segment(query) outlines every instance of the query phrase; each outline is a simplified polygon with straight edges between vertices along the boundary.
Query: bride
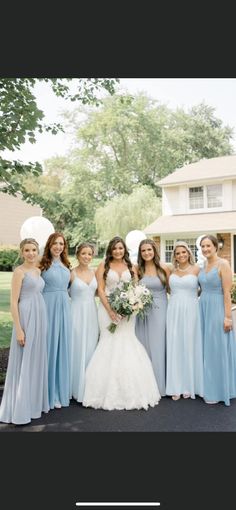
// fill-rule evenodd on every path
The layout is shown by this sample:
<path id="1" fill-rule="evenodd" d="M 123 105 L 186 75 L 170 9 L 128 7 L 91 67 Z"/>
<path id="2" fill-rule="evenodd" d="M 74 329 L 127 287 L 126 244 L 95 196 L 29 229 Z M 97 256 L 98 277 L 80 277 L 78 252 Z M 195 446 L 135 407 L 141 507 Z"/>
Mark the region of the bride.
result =
<path id="1" fill-rule="evenodd" d="M 129 281 L 133 278 L 137 279 L 136 269 L 132 266 L 126 245 L 122 238 L 116 236 L 109 243 L 106 253 L 105 262 L 101 262 L 96 272 L 100 302 L 98 309 L 98 314 L 100 330 L 100 338 L 94 353 L 87 367 L 85 382 L 85 391 L 83 401 L 84 406 L 109 410 L 118 409 L 148 409 L 148 406 L 154 407 L 159 401 L 161 397 L 157 385 L 150 360 L 145 349 L 135 335 L 135 317 L 121 319 L 111 307 L 108 300 L 109 293 L 122 281 Z M 120 322 L 114 333 L 110 333 L 107 329 L 110 322 Z"/>

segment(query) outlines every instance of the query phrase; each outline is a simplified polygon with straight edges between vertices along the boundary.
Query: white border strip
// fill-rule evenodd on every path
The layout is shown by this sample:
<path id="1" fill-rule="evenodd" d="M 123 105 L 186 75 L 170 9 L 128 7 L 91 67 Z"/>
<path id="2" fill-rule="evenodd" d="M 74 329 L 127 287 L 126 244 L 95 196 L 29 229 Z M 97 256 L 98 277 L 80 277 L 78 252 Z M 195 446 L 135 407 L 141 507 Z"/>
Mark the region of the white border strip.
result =
<path id="1" fill-rule="evenodd" d="M 155 507 L 156 506 L 160 506 L 160 502 L 76 502 L 76 506 L 85 506 L 83 507 L 89 506 L 93 507 L 98 506 L 120 506 L 118 507 L 127 506 L 151 506 Z"/>

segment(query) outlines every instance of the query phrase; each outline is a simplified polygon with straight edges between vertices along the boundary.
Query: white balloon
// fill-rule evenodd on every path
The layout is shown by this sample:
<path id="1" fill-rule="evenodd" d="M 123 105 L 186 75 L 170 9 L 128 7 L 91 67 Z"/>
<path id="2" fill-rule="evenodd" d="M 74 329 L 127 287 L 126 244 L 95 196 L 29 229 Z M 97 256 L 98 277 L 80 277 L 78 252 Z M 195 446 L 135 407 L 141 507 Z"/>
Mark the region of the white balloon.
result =
<path id="1" fill-rule="evenodd" d="M 198 250 L 201 249 L 200 245 L 201 239 L 206 235 L 204 234 L 200 236 L 199 236 L 196 241 L 196 245 Z"/>
<path id="2" fill-rule="evenodd" d="M 130 259 L 132 264 L 136 264 L 137 263 L 138 253 L 136 252 L 130 252 Z"/>
<path id="3" fill-rule="evenodd" d="M 140 243 L 143 239 L 146 239 L 146 236 L 142 231 L 138 230 L 133 230 L 128 233 L 125 241 L 128 249 L 132 252 L 138 252 L 138 248 Z"/>
<path id="4" fill-rule="evenodd" d="M 203 256 L 200 243 L 202 238 L 206 235 L 204 234 L 200 236 L 199 236 L 196 241 L 197 251 L 197 263 L 201 269 L 202 267 L 203 269 L 206 258 Z"/>
<path id="5" fill-rule="evenodd" d="M 27 219 L 22 225 L 20 230 L 20 234 L 21 240 L 28 238 L 34 238 L 38 242 L 40 250 L 40 254 L 42 251 L 50 234 L 54 233 L 55 230 L 51 222 L 47 219 L 41 216 L 35 216 Z"/>

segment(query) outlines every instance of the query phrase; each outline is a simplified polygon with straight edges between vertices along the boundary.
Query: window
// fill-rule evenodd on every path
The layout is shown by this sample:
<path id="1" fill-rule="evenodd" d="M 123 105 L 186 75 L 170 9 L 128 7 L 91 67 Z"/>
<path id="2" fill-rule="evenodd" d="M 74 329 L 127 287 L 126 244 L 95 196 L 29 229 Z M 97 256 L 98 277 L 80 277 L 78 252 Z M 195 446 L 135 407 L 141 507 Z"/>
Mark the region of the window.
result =
<path id="1" fill-rule="evenodd" d="M 189 203 L 190 209 L 196 209 L 203 208 L 204 206 L 204 199 L 203 186 L 199 187 L 195 187 L 189 188 Z"/>
<path id="2" fill-rule="evenodd" d="M 212 185 L 203 186 L 195 187 L 189 187 L 189 209 L 195 210 L 196 209 L 200 209 L 217 208 L 222 207 L 222 184 L 216 184 Z"/>
<path id="3" fill-rule="evenodd" d="M 174 246 L 174 240 L 166 240 L 165 243 L 165 261 L 167 262 L 171 262 L 171 257 Z"/>
<path id="4" fill-rule="evenodd" d="M 207 188 L 207 207 L 210 208 L 218 207 L 222 207 L 222 185 L 220 184 L 216 184 L 218 185 L 208 185 Z"/>
<path id="5" fill-rule="evenodd" d="M 171 262 L 171 258 L 174 247 L 175 242 L 178 241 L 183 241 L 188 244 L 188 245 L 192 252 L 194 256 L 195 261 L 197 261 L 197 249 L 196 242 L 197 238 L 184 238 L 186 239 L 180 238 L 182 239 L 178 238 L 174 240 L 166 240 L 165 243 L 165 262 L 167 263 Z"/>

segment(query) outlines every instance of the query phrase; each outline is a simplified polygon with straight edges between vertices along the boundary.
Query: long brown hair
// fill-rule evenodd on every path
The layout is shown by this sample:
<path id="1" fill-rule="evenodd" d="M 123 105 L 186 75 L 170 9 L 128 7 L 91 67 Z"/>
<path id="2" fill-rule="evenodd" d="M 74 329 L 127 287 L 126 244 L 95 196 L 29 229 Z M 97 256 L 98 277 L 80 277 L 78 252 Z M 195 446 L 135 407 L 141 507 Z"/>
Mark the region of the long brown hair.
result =
<path id="1" fill-rule="evenodd" d="M 53 258 L 52 257 L 50 250 L 52 246 L 58 237 L 62 238 L 64 242 L 64 247 L 63 251 L 60 256 L 62 263 L 69 269 L 71 265 L 70 262 L 68 258 L 68 246 L 65 238 L 63 234 L 59 232 L 55 232 L 50 235 L 47 241 L 45 246 L 43 255 L 39 265 L 39 267 L 42 271 L 45 270 L 49 269 L 52 263 Z"/>
<path id="2" fill-rule="evenodd" d="M 142 278 L 145 272 L 145 262 L 142 257 L 141 250 L 141 249 L 144 244 L 148 244 L 152 246 L 154 253 L 153 263 L 155 264 L 157 274 L 161 281 L 163 285 L 167 287 L 167 277 L 166 273 L 160 264 L 160 257 L 157 248 L 156 243 L 151 239 L 145 239 L 141 241 L 139 245 L 137 263 L 138 261 L 138 272 L 139 278 Z"/>
<path id="3" fill-rule="evenodd" d="M 109 243 L 106 251 L 104 267 L 105 269 L 103 277 L 105 281 L 106 280 L 108 271 L 109 271 L 110 267 L 110 263 L 113 259 L 112 252 L 118 242 L 121 242 L 125 250 L 123 259 L 126 263 L 130 272 L 132 278 L 134 277 L 134 273 L 132 269 L 132 264 L 130 259 L 128 250 L 124 241 L 121 237 L 117 236 L 115 236 L 115 237 L 111 239 Z"/>

